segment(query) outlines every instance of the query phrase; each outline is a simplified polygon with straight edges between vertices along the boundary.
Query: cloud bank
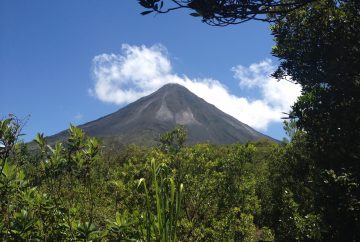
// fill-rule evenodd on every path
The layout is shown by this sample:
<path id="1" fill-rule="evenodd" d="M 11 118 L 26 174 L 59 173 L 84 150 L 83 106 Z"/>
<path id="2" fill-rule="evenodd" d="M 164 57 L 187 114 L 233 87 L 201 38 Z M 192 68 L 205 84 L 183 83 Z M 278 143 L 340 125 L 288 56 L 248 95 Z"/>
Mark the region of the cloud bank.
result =
<path id="1" fill-rule="evenodd" d="M 231 115 L 241 121 L 259 130 L 266 130 L 268 126 L 271 122 L 281 122 L 282 112 L 287 112 L 300 94 L 301 90 L 300 86 L 286 81 L 278 81 L 270 76 L 275 67 L 269 58 L 259 63 L 252 64 L 248 67 L 240 65 L 231 68 L 235 80 L 239 82 L 239 88 L 253 91 L 257 93 L 258 99 L 252 99 L 235 95 L 230 92 L 224 84 L 217 80 L 210 78 L 190 78 L 185 75 L 180 75 L 173 72 L 169 56 L 165 47 L 161 45 L 155 45 L 150 47 L 142 46 L 134 46 L 123 44 L 121 54 L 102 54 L 94 57 L 92 73 L 95 82 L 93 88 L 89 90 L 90 94 L 104 102 L 119 104 L 120 105 L 132 102 L 155 91 L 167 83 L 177 83 L 184 86 L 197 95 L 226 113 Z"/>

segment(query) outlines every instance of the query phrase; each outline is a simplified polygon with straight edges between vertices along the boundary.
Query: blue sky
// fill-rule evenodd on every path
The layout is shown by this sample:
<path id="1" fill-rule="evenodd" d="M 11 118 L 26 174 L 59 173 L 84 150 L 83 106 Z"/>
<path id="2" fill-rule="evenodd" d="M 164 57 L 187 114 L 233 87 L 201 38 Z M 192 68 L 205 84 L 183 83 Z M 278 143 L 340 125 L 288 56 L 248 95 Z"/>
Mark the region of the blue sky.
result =
<path id="1" fill-rule="evenodd" d="M 79 124 L 90 121 L 115 111 L 142 95 L 150 93 L 167 82 L 178 82 L 219 108 L 262 132 L 279 139 L 285 136 L 280 118 L 281 112 L 285 110 L 299 93 L 299 88 L 284 81 L 279 83 L 269 77 L 269 73 L 276 67 L 277 60 L 270 55 L 273 43 L 268 24 L 254 22 L 228 27 L 212 27 L 201 23 L 200 19 L 189 16 L 188 11 L 179 11 L 164 15 L 153 15 L 141 16 L 142 9 L 135 0 L 63 0 L 59 1 L 51 0 L 1 0 L 0 5 L 0 116 L 4 117 L 11 112 L 21 118 L 31 115 L 24 129 L 26 141 L 33 139 L 37 132 L 43 132 L 47 135 L 51 135 L 67 128 L 70 123 Z"/>

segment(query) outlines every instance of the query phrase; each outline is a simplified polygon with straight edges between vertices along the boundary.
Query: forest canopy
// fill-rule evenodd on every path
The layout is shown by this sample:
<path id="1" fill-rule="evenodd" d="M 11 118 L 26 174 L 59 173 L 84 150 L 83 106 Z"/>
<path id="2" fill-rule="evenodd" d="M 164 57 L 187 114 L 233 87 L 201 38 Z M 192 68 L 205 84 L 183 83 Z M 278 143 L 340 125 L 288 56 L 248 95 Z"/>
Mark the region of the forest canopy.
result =
<path id="1" fill-rule="evenodd" d="M 220 145 L 200 144 L 189 147 L 184 145 L 186 131 L 181 127 L 161 135 L 161 146 L 150 148 L 131 145 L 121 150 L 114 150 L 102 146 L 100 141 L 86 136 L 80 129 L 70 125 L 68 140 L 50 146 L 42 134 L 38 134 L 35 140 L 37 146 L 36 150 L 29 151 L 27 145 L 20 142 L 14 143 L 19 127 L 15 118 L 11 117 L 0 121 L 0 137 L 5 145 L 0 149 L 9 151 L 1 154 L 1 169 L 0 184 L 1 204 L 0 237 L 5 241 L 178 241 L 272 241 L 276 238 L 288 238 L 292 236 L 318 238 L 320 229 L 311 225 L 319 222 L 319 215 L 307 213 L 298 207 L 293 194 L 288 186 L 289 168 L 282 160 L 290 146 L 276 144 L 267 140 L 246 144 Z M 290 235 L 288 230 L 290 225 L 292 230 Z"/>
<path id="2" fill-rule="evenodd" d="M 202 17 L 202 21 L 211 25 L 222 26 L 239 23 L 250 20 L 258 20 L 269 22 L 275 43 L 271 53 L 280 60 L 280 65 L 273 75 L 280 81 L 290 81 L 300 84 L 302 88 L 302 94 L 294 104 L 290 113 L 285 128 L 295 130 L 303 136 L 300 142 L 304 149 L 295 160 L 297 164 L 304 163 L 303 156 L 308 157 L 308 167 L 304 170 L 299 170 L 299 176 L 303 176 L 301 180 L 308 184 L 308 189 L 312 191 L 312 199 L 300 202 L 303 206 L 313 207 L 315 211 L 321 211 L 323 227 L 320 241 L 359 241 L 360 193 L 360 43 L 360 1 L 356 0 L 271 1 L 197 1 L 152 1 L 140 0 L 140 4 L 154 12 L 165 13 L 184 8 L 195 10 L 191 15 Z M 299 190 L 293 193 L 301 200 L 305 196 Z M 170 2 L 176 6 L 167 8 Z M 299 167 L 294 166 L 294 172 Z"/>
<path id="3" fill-rule="evenodd" d="M 360 235 L 360 67 L 360 2 L 356 0 L 272 1 L 252 0 L 239 1 L 221 0 L 206 1 L 198 0 L 180 1 L 140 0 L 140 4 L 146 9 L 143 16 L 152 12 L 165 13 L 185 7 L 193 11 L 191 15 L 201 17 L 205 23 L 222 26 L 252 20 L 268 21 L 276 43 L 271 53 L 280 60 L 280 65 L 273 75 L 281 81 L 289 80 L 302 85 L 302 94 L 292 108 L 284 125 L 290 139 L 279 143 L 263 140 L 242 144 L 221 145 L 201 144 L 186 146 L 186 130 L 180 126 L 160 136 L 160 144 L 155 147 L 127 146 L 122 149 L 102 144 L 101 140 L 88 136 L 79 128 L 70 125 L 67 139 L 50 145 L 43 134 L 38 134 L 31 145 L 20 142 L 22 123 L 13 114 L 0 119 L 0 241 L 250 241 L 360 241 Z"/>

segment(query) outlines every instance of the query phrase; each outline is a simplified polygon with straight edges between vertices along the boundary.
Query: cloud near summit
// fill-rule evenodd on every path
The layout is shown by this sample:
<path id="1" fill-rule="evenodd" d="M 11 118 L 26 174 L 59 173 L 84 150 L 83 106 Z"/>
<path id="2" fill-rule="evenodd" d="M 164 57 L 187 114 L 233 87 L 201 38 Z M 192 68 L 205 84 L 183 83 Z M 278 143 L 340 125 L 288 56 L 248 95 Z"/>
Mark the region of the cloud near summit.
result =
<path id="1" fill-rule="evenodd" d="M 102 54 L 94 57 L 92 73 L 94 81 L 94 87 L 89 90 L 90 94 L 104 102 L 119 104 L 120 105 L 132 102 L 155 91 L 167 83 L 177 83 L 186 87 L 198 96 L 241 121 L 259 130 L 266 130 L 268 126 L 271 122 L 281 122 L 282 112 L 287 112 L 300 94 L 301 87 L 287 81 L 279 81 L 269 76 L 276 68 L 270 59 L 255 63 L 247 67 L 240 65 L 231 68 L 235 80 L 239 82 L 239 88 L 249 90 L 256 92 L 259 98 L 255 99 L 251 99 L 235 95 L 230 92 L 226 86 L 219 81 L 211 78 L 190 78 L 185 75 L 181 75 L 174 73 L 169 56 L 165 47 L 161 45 L 156 45 L 149 47 L 143 46 L 134 46 L 123 43 L 120 54 Z"/>

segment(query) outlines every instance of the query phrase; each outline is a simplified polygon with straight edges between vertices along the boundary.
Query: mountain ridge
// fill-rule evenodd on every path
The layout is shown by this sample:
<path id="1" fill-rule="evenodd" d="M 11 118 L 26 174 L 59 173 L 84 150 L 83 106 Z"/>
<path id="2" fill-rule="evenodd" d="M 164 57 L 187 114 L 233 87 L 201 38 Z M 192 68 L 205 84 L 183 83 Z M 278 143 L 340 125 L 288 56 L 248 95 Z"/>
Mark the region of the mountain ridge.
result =
<path id="1" fill-rule="evenodd" d="M 188 144 L 203 143 L 221 144 L 240 143 L 244 143 L 264 138 L 275 141 L 274 139 L 259 132 L 218 109 L 179 84 L 171 83 L 164 86 L 147 96 L 143 97 L 113 113 L 109 114 L 97 119 L 78 126 L 85 131 L 88 135 L 110 140 L 125 144 L 133 143 L 143 145 L 153 145 L 157 144 L 161 133 L 168 131 L 179 125 L 184 125 L 188 132 Z M 67 134 L 67 129 L 57 134 L 47 137 L 49 141 L 61 140 L 66 138 Z"/>

